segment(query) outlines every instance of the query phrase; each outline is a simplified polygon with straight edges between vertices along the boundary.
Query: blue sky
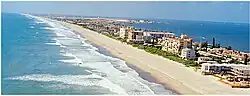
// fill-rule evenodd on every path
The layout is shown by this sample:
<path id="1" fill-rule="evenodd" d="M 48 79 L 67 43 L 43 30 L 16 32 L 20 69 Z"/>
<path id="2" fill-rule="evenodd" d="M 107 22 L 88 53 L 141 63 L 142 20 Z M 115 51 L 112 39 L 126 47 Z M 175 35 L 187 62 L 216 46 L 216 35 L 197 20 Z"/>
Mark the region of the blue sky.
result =
<path id="1" fill-rule="evenodd" d="M 81 15 L 86 16 L 96 16 L 119 17 L 125 17 L 140 18 L 163 19 L 167 19 L 190 20 L 212 21 L 225 22 L 236 22 L 245 23 L 249 22 L 249 2 L 165 2 L 125 2 L 82 2 L 55 2 L 49 1 L 45 2 L 17 2 L 2 2 L 2 12 L 11 12 L 34 13 L 38 13 L 61 14 Z"/>

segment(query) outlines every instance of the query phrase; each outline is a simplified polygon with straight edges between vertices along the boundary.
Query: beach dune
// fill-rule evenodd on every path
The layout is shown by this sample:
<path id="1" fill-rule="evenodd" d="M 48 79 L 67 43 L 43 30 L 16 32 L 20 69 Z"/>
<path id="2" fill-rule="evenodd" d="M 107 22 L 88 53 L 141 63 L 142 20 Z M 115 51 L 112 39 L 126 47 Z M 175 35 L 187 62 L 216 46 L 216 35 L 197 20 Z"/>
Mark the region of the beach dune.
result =
<path id="1" fill-rule="evenodd" d="M 232 88 L 228 85 L 222 83 L 218 81 L 220 79 L 210 76 L 204 76 L 202 75 L 198 72 L 194 72 L 192 69 L 188 68 L 181 64 L 162 57 L 148 53 L 143 50 L 138 49 L 131 46 L 105 36 L 96 32 L 83 28 L 79 26 L 59 21 L 56 22 L 60 23 L 65 26 L 72 29 L 94 44 L 101 46 L 106 49 L 113 55 L 118 57 L 148 73 L 157 79 L 157 81 L 180 93 L 181 94 L 250 94 L 250 89 L 238 89 Z"/>

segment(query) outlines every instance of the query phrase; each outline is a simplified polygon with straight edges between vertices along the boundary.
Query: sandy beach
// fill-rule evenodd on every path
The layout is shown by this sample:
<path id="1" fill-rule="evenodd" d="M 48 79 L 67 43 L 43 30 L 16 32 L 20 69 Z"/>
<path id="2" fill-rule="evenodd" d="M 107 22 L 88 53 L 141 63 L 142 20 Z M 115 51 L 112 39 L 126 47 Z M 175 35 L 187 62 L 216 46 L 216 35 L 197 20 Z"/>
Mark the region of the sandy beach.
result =
<path id="1" fill-rule="evenodd" d="M 57 21 L 63 25 L 72 29 L 81 35 L 92 43 L 102 47 L 109 51 L 112 55 L 116 56 L 124 60 L 128 63 L 133 65 L 148 73 L 157 79 L 157 81 L 182 94 L 250 94 L 250 89 L 238 89 L 232 88 L 228 85 L 222 83 L 217 80 L 219 79 L 212 76 L 204 76 L 202 75 L 198 72 L 194 72 L 192 69 L 188 68 L 181 64 L 164 58 L 162 57 L 151 54 L 144 51 L 125 44 L 119 41 L 110 38 L 96 32 L 83 28 L 79 26 L 63 22 Z"/>

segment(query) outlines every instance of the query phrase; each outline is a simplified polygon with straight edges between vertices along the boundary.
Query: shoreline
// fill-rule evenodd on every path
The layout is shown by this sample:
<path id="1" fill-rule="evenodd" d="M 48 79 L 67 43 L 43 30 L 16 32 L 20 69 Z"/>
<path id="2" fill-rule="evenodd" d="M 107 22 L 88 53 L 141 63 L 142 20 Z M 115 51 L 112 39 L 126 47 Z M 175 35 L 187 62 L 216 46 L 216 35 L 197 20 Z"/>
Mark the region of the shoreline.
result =
<path id="1" fill-rule="evenodd" d="M 162 85 L 166 91 L 167 90 L 172 91 L 170 92 L 174 94 L 172 95 L 184 95 L 182 94 L 176 90 L 173 90 L 175 89 L 169 87 L 165 84 L 158 81 L 155 77 L 150 74 L 151 73 L 146 72 L 138 67 L 132 64 L 129 64 L 126 60 L 126 63 L 125 64 L 130 68 L 136 71 L 139 75 L 139 77 L 140 77 L 145 80 L 152 83 L 156 83 Z M 102 54 L 116 58 L 118 58 L 124 61 L 123 59 L 114 55 L 109 51 L 105 48 L 99 45 L 95 44 L 88 40 L 87 41 L 86 43 L 89 43 L 95 47 L 96 47 L 100 50 L 97 51 Z M 76 32 L 73 32 L 77 34 L 77 35 L 81 35 L 83 37 L 82 35 Z"/>
<path id="2" fill-rule="evenodd" d="M 175 90 L 181 94 L 236 94 L 250 94 L 250 90 L 240 90 L 234 89 L 215 80 L 214 78 L 206 76 L 202 76 L 201 74 L 196 73 L 179 63 L 166 59 L 162 57 L 151 54 L 144 51 L 122 43 L 116 40 L 110 38 L 101 34 L 95 32 L 81 27 L 76 25 L 71 24 L 59 21 L 57 21 L 61 24 L 68 27 L 69 28 L 74 30 L 93 44 L 95 44 L 104 48 L 109 51 L 109 53 L 115 56 L 120 58 L 130 64 L 139 68 L 145 72 L 150 73 L 160 84 L 167 85 L 168 88 L 171 88 Z M 130 55 L 133 54 L 133 56 Z"/>
<path id="3" fill-rule="evenodd" d="M 113 53 L 111 50 L 109 50 L 103 46 L 97 43 L 93 43 L 95 42 L 88 40 L 90 39 L 87 39 L 87 43 L 91 43 L 94 46 L 98 48 L 101 48 L 103 50 L 104 48 L 104 52 L 97 51 L 105 55 L 107 55 L 113 57 L 118 58 L 125 61 L 127 66 L 131 68 L 137 72 L 141 78 L 142 78 L 147 81 L 152 82 L 156 82 L 154 83 L 160 84 L 165 87 L 164 88 L 164 89 L 169 90 L 170 90 L 177 93 L 179 95 L 183 95 L 185 94 L 181 92 L 177 89 L 179 88 L 171 87 L 170 88 L 171 84 L 169 83 L 167 83 L 158 79 L 157 78 L 157 77 L 152 75 L 151 72 L 148 72 L 144 70 L 135 64 L 131 63 L 132 62 L 127 61 Z M 86 39 L 87 37 L 82 34 L 79 32 L 75 30 L 73 31 L 78 35 L 80 35 Z M 65 26 L 66 26 L 71 29 L 73 29 L 68 26 L 64 24 L 67 24 L 64 22 L 60 22 L 59 20 L 59 23 Z M 146 79 L 145 78 L 145 75 L 148 76 L 149 76 L 149 78 Z M 155 80 L 150 80 L 148 79 L 150 78 L 153 79 L 152 78 Z M 198 93 L 193 92 L 196 94 Z M 129 46 L 131 45 L 126 45 Z M 88 30 L 87 28 L 86 30 Z M 98 32 L 97 34 L 99 34 Z M 101 33 L 100 35 L 102 35 Z M 144 74 L 145 72 L 146 74 Z M 142 75 L 143 73 L 143 77 Z M 189 91 L 191 91 L 190 89 Z M 138 72 L 139 71 L 141 72 Z"/>

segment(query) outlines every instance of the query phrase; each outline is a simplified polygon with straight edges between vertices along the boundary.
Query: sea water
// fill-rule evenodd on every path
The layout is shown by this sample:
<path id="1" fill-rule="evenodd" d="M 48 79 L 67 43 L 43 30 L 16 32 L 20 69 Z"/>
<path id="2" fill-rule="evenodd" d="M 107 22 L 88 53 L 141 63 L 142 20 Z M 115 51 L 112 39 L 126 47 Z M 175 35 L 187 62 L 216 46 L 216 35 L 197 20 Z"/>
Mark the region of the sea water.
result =
<path id="1" fill-rule="evenodd" d="M 193 38 L 194 41 L 199 42 L 206 42 L 206 41 L 211 44 L 212 44 L 212 39 L 214 36 L 216 43 L 216 44 L 220 44 L 222 47 L 226 47 L 230 46 L 234 49 L 240 51 L 246 52 L 250 52 L 250 44 L 249 40 L 250 36 L 250 23 L 238 23 L 222 22 L 202 21 L 181 20 L 176 20 L 160 19 L 150 19 L 150 20 L 158 22 L 162 22 L 161 23 L 141 24 L 127 24 L 137 28 L 141 28 L 150 30 L 167 31 L 172 32 L 178 36 L 182 34 L 186 34 L 190 37 Z"/>
<path id="2" fill-rule="evenodd" d="M 79 35 L 75 34 L 72 30 L 53 21 L 29 15 L 22 14 L 2 13 L 2 65 L 2 87 L 1 85 L 2 94 L 74 94 L 91 95 L 114 94 L 130 95 L 172 94 L 176 94 L 174 91 L 168 90 L 161 85 L 156 83 L 147 81 L 141 78 L 137 72 L 131 68 L 127 66 L 126 62 L 118 58 L 103 54 L 100 49 L 92 45 L 85 39 Z"/>

